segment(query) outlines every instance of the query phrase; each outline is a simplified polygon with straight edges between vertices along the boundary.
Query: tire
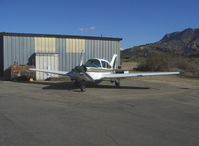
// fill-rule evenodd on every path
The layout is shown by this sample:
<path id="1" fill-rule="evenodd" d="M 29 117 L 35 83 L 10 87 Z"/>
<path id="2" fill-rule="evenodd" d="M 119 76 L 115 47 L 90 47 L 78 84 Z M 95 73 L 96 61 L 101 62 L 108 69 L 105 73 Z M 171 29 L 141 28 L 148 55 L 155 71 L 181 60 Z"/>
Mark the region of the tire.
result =
<path id="1" fill-rule="evenodd" d="M 115 87 L 118 88 L 120 87 L 120 80 L 118 79 L 119 80 L 115 80 Z"/>
<path id="2" fill-rule="evenodd" d="M 80 88 L 81 92 L 84 92 L 86 90 L 85 81 L 83 79 L 80 83 Z"/>

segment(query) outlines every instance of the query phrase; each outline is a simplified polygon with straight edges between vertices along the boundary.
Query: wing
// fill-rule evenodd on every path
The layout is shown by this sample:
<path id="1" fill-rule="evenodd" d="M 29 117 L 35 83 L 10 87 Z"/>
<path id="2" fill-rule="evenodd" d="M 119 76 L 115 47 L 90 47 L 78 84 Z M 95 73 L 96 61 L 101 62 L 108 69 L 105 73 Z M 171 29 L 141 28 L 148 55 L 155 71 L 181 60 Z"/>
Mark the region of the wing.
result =
<path id="1" fill-rule="evenodd" d="M 121 78 L 134 77 L 138 77 L 149 76 L 153 76 L 168 75 L 173 75 L 182 74 L 179 72 L 151 72 L 149 73 L 130 73 L 116 74 L 117 73 L 111 74 L 105 74 L 101 77 L 104 78 Z"/>
<path id="2" fill-rule="evenodd" d="M 60 75 L 64 75 L 62 76 L 67 75 L 68 72 L 60 71 L 55 71 L 51 70 L 39 69 L 31 68 L 28 70 L 41 72 L 55 74 Z"/>

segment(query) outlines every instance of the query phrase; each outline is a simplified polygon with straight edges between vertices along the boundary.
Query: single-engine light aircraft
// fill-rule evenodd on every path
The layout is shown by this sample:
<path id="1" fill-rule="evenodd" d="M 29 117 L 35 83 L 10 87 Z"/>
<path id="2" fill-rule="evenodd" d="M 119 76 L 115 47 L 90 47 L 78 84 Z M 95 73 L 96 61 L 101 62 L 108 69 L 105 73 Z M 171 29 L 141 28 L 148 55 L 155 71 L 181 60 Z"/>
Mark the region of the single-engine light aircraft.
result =
<path id="1" fill-rule="evenodd" d="M 80 65 L 75 67 L 72 71 L 68 72 L 62 71 L 57 71 L 41 69 L 30 68 L 29 70 L 34 71 L 42 72 L 47 73 L 60 75 L 65 76 L 69 76 L 74 83 L 79 87 L 81 91 L 84 91 L 85 89 L 85 84 L 86 82 L 90 82 L 95 84 L 99 83 L 104 80 L 109 80 L 110 82 L 114 82 L 116 87 L 120 87 L 120 80 L 121 78 L 134 77 L 153 76 L 167 75 L 171 75 L 180 74 L 180 72 L 160 72 L 134 73 L 130 73 L 127 71 L 118 70 L 116 67 L 116 62 L 117 56 L 115 53 L 112 58 L 111 62 L 110 62 L 106 60 L 97 58 L 91 59 L 89 59 L 85 64 L 81 63 L 83 62 L 83 59 L 81 59 Z"/>

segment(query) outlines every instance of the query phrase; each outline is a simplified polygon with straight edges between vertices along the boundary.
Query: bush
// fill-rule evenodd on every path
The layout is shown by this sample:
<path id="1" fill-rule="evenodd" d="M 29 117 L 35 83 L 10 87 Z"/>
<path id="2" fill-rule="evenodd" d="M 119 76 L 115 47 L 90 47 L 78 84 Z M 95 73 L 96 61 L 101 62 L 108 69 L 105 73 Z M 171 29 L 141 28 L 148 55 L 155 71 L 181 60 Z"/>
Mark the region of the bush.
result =
<path id="1" fill-rule="evenodd" d="M 194 61 L 190 59 L 180 58 L 177 59 L 172 62 L 172 66 L 181 70 L 187 73 L 188 74 L 196 77 L 199 76 L 199 64 Z"/>
<path id="2" fill-rule="evenodd" d="M 191 58 L 179 56 L 175 56 L 163 53 L 158 52 L 154 52 L 150 54 L 148 58 L 147 58 L 138 65 L 137 70 L 144 71 L 183 71 L 186 73 L 185 76 L 199 77 L 199 58 Z"/>
<path id="3" fill-rule="evenodd" d="M 148 58 L 144 61 L 141 63 L 139 65 L 137 69 L 139 70 L 146 71 L 164 71 L 168 70 L 168 65 L 169 67 L 168 61 L 169 63 L 169 59 L 168 55 L 164 54 L 165 53 L 155 52 L 151 52 L 153 53 L 149 54 Z"/>

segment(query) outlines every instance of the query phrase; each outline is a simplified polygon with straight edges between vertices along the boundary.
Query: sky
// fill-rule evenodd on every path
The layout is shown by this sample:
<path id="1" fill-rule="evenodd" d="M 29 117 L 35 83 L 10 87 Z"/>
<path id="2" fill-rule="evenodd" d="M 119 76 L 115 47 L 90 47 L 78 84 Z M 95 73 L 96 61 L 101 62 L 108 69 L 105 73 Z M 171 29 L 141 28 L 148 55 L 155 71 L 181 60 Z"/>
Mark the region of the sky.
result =
<path id="1" fill-rule="evenodd" d="M 199 28 L 199 0 L 0 0 L 0 32 L 34 33 L 57 34 L 93 36 L 113 37 L 120 38 L 124 38 L 121 42 L 121 49 L 125 49 L 131 47 L 150 43 L 158 41 L 167 33 L 181 31 L 187 28 Z"/>

